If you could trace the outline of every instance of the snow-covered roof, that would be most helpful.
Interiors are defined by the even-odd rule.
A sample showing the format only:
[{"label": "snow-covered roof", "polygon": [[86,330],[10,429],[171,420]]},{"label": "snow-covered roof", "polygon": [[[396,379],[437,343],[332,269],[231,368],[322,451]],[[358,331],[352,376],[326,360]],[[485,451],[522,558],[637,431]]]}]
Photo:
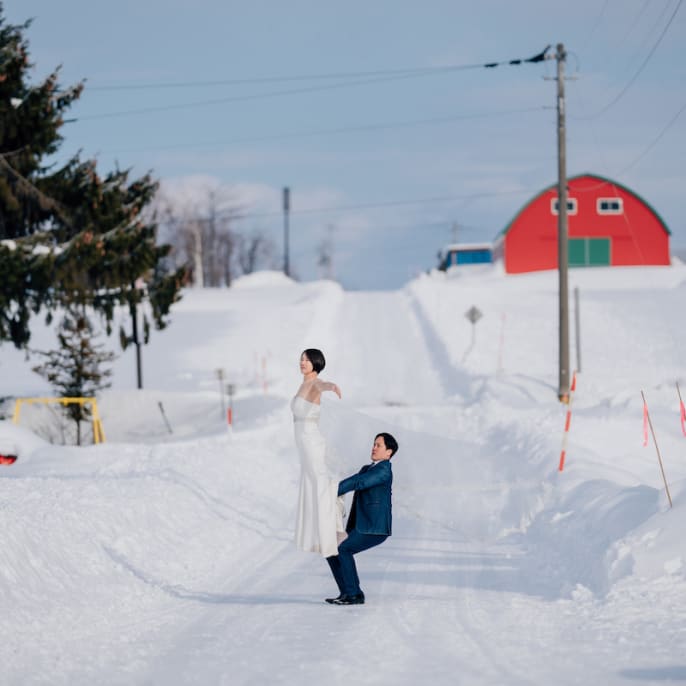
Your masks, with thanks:
[{"label": "snow-covered roof", "polygon": [[470,250],[475,250],[492,249],[492,243],[488,242],[484,242],[482,243],[455,243],[446,245],[443,249],[443,254],[450,252]]}]

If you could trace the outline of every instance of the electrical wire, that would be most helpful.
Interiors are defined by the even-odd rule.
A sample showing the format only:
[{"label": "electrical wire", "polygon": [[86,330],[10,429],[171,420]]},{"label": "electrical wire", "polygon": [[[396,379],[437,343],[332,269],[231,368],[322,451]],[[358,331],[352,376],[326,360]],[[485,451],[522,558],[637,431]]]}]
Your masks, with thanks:
[{"label": "electrical wire", "polygon": [[626,172],[633,167],[649,153],[662,138],[683,113],[686,109],[686,102],[682,106],[653,140],[639,155],[617,173],[617,176],[621,176]]},{"label": "electrical wire", "polygon": [[627,83],[615,97],[602,108],[592,115],[577,117],[579,119],[589,119],[598,117],[606,112],[620,100],[633,84],[646,66],[659,46],[671,25],[684,0],[679,0],[671,16],[649,52],[647,56],[634,74]]},{"label": "electrical wire", "polygon": [[582,52],[590,42],[598,27],[602,18],[604,15],[608,5],[609,0],[605,0],[591,30],[586,34],[586,38],[582,46],[577,49]]},{"label": "electrical wire", "polygon": [[233,102],[257,100],[316,92],[335,90],[348,87],[370,85],[386,82],[403,80],[453,72],[462,69],[486,68],[490,69],[505,65],[520,65],[524,63],[536,63],[548,59],[546,54],[550,46],[547,46],[542,52],[529,58],[487,63],[476,65],[454,65],[449,67],[399,71],[392,71],[383,76],[349,80],[339,83],[321,85],[251,94],[169,105],[164,105],[118,111],[114,112],[79,116],[78,120],[91,120],[150,113],[217,105]]},{"label": "electrical wire", "polygon": [[484,64],[467,64],[457,65],[453,64],[439,67],[417,67],[398,69],[363,71],[337,72],[302,75],[221,79],[217,80],[135,84],[90,85],[87,90],[92,91],[151,90],[158,89],[193,88],[212,87],[230,85],[247,85],[304,81],[369,78],[375,77],[415,75],[420,76],[441,73],[482,68]]},{"label": "electrical wire", "polygon": [[631,34],[638,24],[640,19],[650,4],[651,0],[645,0],[641,8],[635,17],[629,28],[625,33],[621,41],[619,41],[619,45],[624,45]]},{"label": "electrical wire", "polygon": [[376,77],[421,76],[451,72],[478,69],[486,67],[490,68],[499,66],[541,61],[547,49],[532,58],[510,60],[488,63],[453,64],[433,67],[415,67],[380,70],[338,72],[320,73],[304,75],[276,76],[225,79],[205,81],[195,81],[137,84],[117,84],[88,86],[89,91],[126,90],[143,90],[200,87],[212,87],[224,85],[246,85],[253,84],[319,80],[352,79]]},{"label": "electrical wire", "polygon": [[548,106],[535,107],[487,112],[452,115],[441,117],[396,122],[378,123],[364,125],[305,131],[288,132],[279,134],[247,137],[223,141],[209,141],[193,143],[183,143],[171,145],[150,146],[142,148],[132,148],[114,151],[104,151],[105,154],[117,154],[135,152],[155,151],[204,147],[218,147],[238,144],[314,137],[324,135],[337,135],[351,133],[400,129],[451,123],[457,121],[546,111],[554,108]]},{"label": "electrical wire", "polygon": [[306,87],[221,98],[168,105],[164,105],[118,111],[107,113],[78,116],[77,120],[90,120],[111,118],[141,114],[163,112],[176,110],[219,105],[228,103],[260,100],[309,93],[336,90],[353,86],[373,85],[378,83],[403,80],[420,76],[416,74],[406,74],[402,75],[365,79],[333,84]]},{"label": "electrical wire", "polygon": [[[534,190],[530,189],[522,189],[507,191],[477,193],[462,195],[432,196],[423,198],[407,200],[393,200],[376,203],[368,203],[298,209],[293,207],[289,212],[290,215],[306,215],[339,212],[365,209],[365,210],[418,205],[424,205],[428,203],[440,203],[458,200],[468,200],[526,194],[533,195],[540,192],[540,188]],[[280,216],[284,213],[280,210],[260,212],[252,212],[248,211],[241,214],[240,219],[266,218]],[[233,208],[225,210],[218,210],[214,216],[218,218],[233,213]],[[195,221],[208,221],[207,217],[196,216],[188,219]]]}]

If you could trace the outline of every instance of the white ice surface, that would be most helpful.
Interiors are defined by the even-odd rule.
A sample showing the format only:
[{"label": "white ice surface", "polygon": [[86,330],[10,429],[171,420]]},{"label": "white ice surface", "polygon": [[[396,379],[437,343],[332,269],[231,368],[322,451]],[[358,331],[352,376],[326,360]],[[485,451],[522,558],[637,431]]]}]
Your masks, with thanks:
[{"label": "white ice surface", "polygon": [[[36,416],[26,411],[19,426],[0,420],[0,451],[20,455],[15,465],[0,467],[0,685],[160,684],[466,684],[659,684],[686,682],[686,439],[681,430],[676,382],[686,391],[684,362],[686,266],[571,271],[571,288],[580,287],[582,367],[573,401],[565,471],[557,471],[567,407],[557,402],[557,277],[555,272],[506,277],[495,268],[426,275],[396,292],[347,293],[332,282],[297,284],[276,273],[255,274],[228,290],[188,291],[174,311],[170,328],[153,334],[143,352],[145,391],[136,391],[132,351],[115,362],[115,387],[98,398],[107,443],[81,448],[52,445],[39,437]],[[305,347],[322,347],[329,361],[322,376],[341,385],[343,401],[327,397],[321,421],[342,472],[363,465],[376,430],[396,434],[393,535],[384,545],[357,556],[366,605],[338,608],[321,602],[336,591],[324,559],[296,551],[292,542],[298,471],[288,404],[299,382],[298,356]],[[5,343],[0,352],[0,397],[46,394],[28,359]],[[646,394],[674,507],[668,501],[654,445],[643,447],[642,390]],[[220,367],[235,386],[233,433],[226,432],[216,373]],[[31,347],[53,346],[54,333],[37,325]],[[484,312],[474,331],[463,314],[474,305]]]}]

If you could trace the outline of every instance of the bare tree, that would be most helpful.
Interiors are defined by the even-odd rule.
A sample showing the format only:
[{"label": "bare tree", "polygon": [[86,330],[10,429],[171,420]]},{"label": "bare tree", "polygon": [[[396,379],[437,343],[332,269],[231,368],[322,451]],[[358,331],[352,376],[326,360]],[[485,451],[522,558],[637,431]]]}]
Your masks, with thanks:
[{"label": "bare tree", "polygon": [[160,193],[156,199],[156,214],[160,228],[160,232],[173,247],[169,257],[177,267],[184,265],[188,267],[191,273],[190,280],[193,285],[201,287],[204,285],[204,280],[202,256],[202,233],[200,221],[195,216],[193,208],[180,207],[170,198]]},{"label": "bare tree", "polygon": [[222,271],[216,275],[220,277],[224,285],[230,287],[235,274],[234,265],[234,253],[239,236],[232,231],[219,234],[216,240],[216,251],[218,268]]},{"label": "bare tree", "polygon": [[334,246],[333,235],[336,228],[332,225],[328,225],[326,237],[321,241],[317,247],[317,266],[319,267],[321,277],[327,279],[334,279],[334,273],[333,268]]},{"label": "bare tree", "polygon": [[242,234],[237,235],[237,262],[243,275],[252,273],[262,266],[268,263],[272,257],[274,252],[274,244],[259,231],[254,231],[248,235]]},{"label": "bare tree", "polygon": [[162,196],[159,201],[160,222],[169,235],[169,241],[174,247],[173,257],[176,262],[190,266],[192,270],[192,282],[199,287],[213,287],[230,286],[236,274],[235,255],[238,237],[232,226],[238,216],[238,209],[221,204],[217,192],[213,189],[205,189],[189,203],[184,206],[174,198]]}]

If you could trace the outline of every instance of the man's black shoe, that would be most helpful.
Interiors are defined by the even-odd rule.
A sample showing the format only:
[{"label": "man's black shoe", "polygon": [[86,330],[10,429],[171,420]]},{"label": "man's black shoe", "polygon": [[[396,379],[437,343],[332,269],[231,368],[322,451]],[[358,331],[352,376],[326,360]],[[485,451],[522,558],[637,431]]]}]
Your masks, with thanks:
[{"label": "man's black shoe", "polygon": [[332,604],[339,605],[348,605],[365,604],[365,597],[363,593],[355,595],[341,595],[339,598],[333,599]]},{"label": "man's black shoe", "polygon": [[[358,598],[358,600],[355,604],[364,604],[365,598],[364,593],[362,592],[355,596],[345,596],[345,594],[341,594],[335,598],[326,598],[325,601],[330,604],[340,604],[338,601],[345,597],[349,597]],[[362,598],[360,603],[359,598]],[[349,602],[344,604],[350,604]]]}]

